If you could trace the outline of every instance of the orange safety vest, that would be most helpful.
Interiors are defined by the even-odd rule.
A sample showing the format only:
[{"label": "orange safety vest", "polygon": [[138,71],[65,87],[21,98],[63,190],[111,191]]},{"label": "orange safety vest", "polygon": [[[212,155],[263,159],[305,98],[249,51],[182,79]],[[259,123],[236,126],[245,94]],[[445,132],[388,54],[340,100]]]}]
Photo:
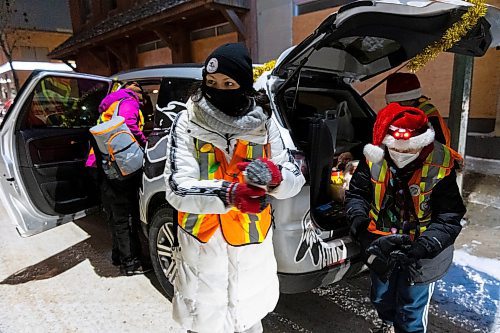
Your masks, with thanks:
[{"label": "orange safety vest", "polygon": [[[419,222],[420,233],[426,230],[431,218],[432,208],[430,205],[430,199],[434,186],[442,179],[450,173],[456,160],[455,157],[460,155],[447,146],[435,141],[434,144],[434,149],[428,156],[422,167],[415,171],[408,183],[409,189],[412,196],[414,209]],[[368,162],[370,170],[374,193],[370,211],[370,223],[367,230],[375,234],[384,235],[391,234],[391,228],[390,221],[383,221],[383,219],[379,219],[379,214],[384,201],[387,185],[392,175],[390,171],[386,159],[377,163]],[[401,227],[397,229],[402,233]],[[411,234],[416,233],[412,229]]]},{"label": "orange safety vest", "polygon": [[[178,212],[178,223],[181,228],[195,237],[201,242],[206,243],[220,226],[223,235],[228,244],[235,246],[263,243],[271,226],[271,206],[269,205],[260,213],[256,214],[244,213],[233,207],[227,214],[196,214],[185,212]],[[195,138],[196,157],[200,168],[200,180],[221,179],[232,182],[234,181],[243,182],[243,174],[237,167],[237,163],[270,156],[269,149],[269,144],[263,145],[254,144],[243,140],[238,140],[230,163],[228,163],[223,152],[211,144]]]},{"label": "orange safety vest", "polygon": [[431,103],[429,99],[423,97],[418,100],[419,103],[418,108],[424,112],[428,117],[434,117],[438,118],[441,130],[446,141],[442,144],[444,144],[449,147],[450,146],[451,138],[450,130],[442,117],[435,106]]}]

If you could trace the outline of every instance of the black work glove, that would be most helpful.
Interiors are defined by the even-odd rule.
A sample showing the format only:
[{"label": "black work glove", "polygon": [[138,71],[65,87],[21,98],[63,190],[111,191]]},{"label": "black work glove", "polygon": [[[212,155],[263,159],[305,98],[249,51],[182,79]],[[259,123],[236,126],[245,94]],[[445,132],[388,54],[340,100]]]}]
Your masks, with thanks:
[{"label": "black work glove", "polygon": [[392,251],[390,254],[391,259],[394,263],[396,265],[403,269],[407,269],[408,267],[413,266],[417,269],[421,269],[421,265],[419,264],[419,260],[427,256],[427,251],[424,246],[415,241],[408,247],[398,250]]},{"label": "black work glove", "polygon": [[352,219],[349,231],[351,237],[355,240],[359,241],[359,237],[362,233],[366,231],[369,225],[370,221],[371,220],[367,217],[360,216],[356,216],[352,218]]},{"label": "black work glove", "polygon": [[392,259],[391,254],[396,251],[400,251],[410,248],[411,240],[409,236],[404,234],[393,234],[391,235],[384,236],[373,241],[366,251],[368,256],[366,263],[370,270],[377,274],[380,279],[385,282],[388,278],[397,263],[398,262]]},{"label": "black work glove", "polygon": [[404,250],[406,251],[410,249],[412,242],[409,235],[403,234],[390,234],[392,235],[383,236],[373,241],[367,251],[372,254],[378,255],[382,255],[388,257],[393,251],[400,250]]}]

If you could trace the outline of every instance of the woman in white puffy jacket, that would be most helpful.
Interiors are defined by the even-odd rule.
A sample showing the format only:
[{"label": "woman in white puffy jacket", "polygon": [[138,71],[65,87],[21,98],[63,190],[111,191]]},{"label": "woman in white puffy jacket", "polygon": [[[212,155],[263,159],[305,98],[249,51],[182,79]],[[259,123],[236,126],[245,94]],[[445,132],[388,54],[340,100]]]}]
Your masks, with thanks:
[{"label": "woman in white puffy jacket", "polygon": [[290,198],[299,192],[305,181],[296,163],[285,147],[276,124],[270,117],[267,96],[253,89],[252,63],[247,50],[242,44],[226,44],[215,50],[206,60],[202,85],[191,97],[185,110],[179,113],[172,126],[165,172],[168,202],[178,211],[178,231],[179,249],[174,255],[178,269],[174,284],[173,317],[185,329],[192,332],[262,332],[261,319],[276,306],[279,296],[277,269],[272,243],[270,196],[279,199]]}]

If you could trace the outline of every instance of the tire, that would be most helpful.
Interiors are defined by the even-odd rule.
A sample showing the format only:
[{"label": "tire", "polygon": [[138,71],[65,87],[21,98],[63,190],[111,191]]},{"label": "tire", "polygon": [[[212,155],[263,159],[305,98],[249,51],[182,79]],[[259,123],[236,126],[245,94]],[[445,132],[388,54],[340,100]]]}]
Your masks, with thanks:
[{"label": "tire", "polygon": [[166,205],[162,205],[155,213],[151,221],[151,225],[149,231],[149,246],[152,265],[156,276],[160,284],[164,290],[169,300],[172,300],[174,289],[171,282],[176,272],[175,262],[172,259],[172,245],[174,240],[173,235],[173,217],[174,209]]}]

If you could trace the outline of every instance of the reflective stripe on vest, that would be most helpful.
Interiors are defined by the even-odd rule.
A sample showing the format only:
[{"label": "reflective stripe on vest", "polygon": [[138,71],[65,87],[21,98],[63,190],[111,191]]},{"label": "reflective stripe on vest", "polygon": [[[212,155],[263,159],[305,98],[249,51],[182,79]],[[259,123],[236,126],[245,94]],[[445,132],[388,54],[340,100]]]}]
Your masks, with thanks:
[{"label": "reflective stripe on vest", "polygon": [[439,121],[441,131],[443,134],[445,140],[444,144],[448,146],[450,146],[451,136],[450,131],[447,125],[442,117],[434,105],[430,103],[429,99],[424,99],[426,100],[417,107],[421,110],[429,117],[437,117]]},{"label": "reflective stripe on vest", "polygon": [[[114,102],[102,113],[98,119],[97,124],[99,124],[108,121],[113,117],[114,111],[117,106],[123,99]],[[141,110],[139,110],[139,117],[138,122],[137,124],[140,130],[142,131],[144,124],[144,118]],[[120,115],[118,114],[119,110],[118,109],[117,115]]]},{"label": "reflective stripe on vest", "polygon": [[[454,159],[451,149],[444,145],[438,142],[434,142],[434,149],[428,156],[422,167],[415,171],[408,184],[412,198],[415,213],[419,220],[420,228],[420,232],[425,231],[431,217],[430,197],[433,189],[438,182],[450,173],[453,166]],[[378,163],[368,162],[370,170],[374,191],[373,201],[371,205],[370,216],[371,221],[368,230],[373,233],[385,235],[390,234],[390,226],[384,226],[384,221],[379,220],[379,214],[384,201],[387,185],[391,175],[390,171],[385,160]]]},{"label": "reflective stripe on vest", "polygon": [[[179,226],[202,242],[206,244],[220,225],[224,237],[228,244],[235,246],[245,245],[259,243],[263,242],[266,237],[271,225],[271,208],[269,204],[260,214],[249,214],[240,212],[237,208],[232,208],[227,214],[195,214],[184,212],[179,212],[178,215]],[[228,164],[224,153],[220,150],[211,144],[195,138],[194,141],[196,152],[196,157],[198,161],[200,169],[200,180],[224,179],[231,182],[235,181],[239,182],[243,182],[243,176],[241,172],[237,167],[238,162],[249,161],[261,157],[265,157],[269,156],[269,145],[257,145],[242,140],[238,140],[230,163]]]}]

